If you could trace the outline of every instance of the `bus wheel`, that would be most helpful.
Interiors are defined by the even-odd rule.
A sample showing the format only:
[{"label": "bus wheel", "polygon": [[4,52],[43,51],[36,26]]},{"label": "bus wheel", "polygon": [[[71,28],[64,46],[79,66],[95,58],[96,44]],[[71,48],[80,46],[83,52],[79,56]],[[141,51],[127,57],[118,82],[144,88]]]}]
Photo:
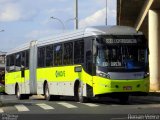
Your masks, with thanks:
[{"label": "bus wheel", "polygon": [[49,88],[47,83],[46,82],[44,94],[45,94],[45,99],[49,101],[53,100],[52,99],[52,97],[49,92]]},{"label": "bus wheel", "polygon": [[24,95],[20,94],[19,86],[17,84],[16,91],[16,97],[20,100],[24,99],[23,98],[23,96]]},{"label": "bus wheel", "polygon": [[127,104],[129,100],[129,95],[122,95],[119,99],[119,100],[121,104]]},{"label": "bus wheel", "polygon": [[77,98],[79,102],[83,103],[87,102],[87,98],[83,96],[83,92],[82,89],[81,84],[79,84],[77,92]]}]

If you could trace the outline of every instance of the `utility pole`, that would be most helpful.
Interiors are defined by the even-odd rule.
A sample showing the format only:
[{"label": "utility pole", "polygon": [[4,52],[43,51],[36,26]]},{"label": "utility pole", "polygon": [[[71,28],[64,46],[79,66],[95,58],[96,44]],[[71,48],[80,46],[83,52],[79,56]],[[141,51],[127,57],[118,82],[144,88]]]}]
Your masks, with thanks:
[{"label": "utility pole", "polygon": [[107,0],[106,1],[106,27],[107,25]]},{"label": "utility pole", "polygon": [[78,0],[75,0],[74,9],[75,9],[74,12],[75,10],[74,16],[75,20],[74,21],[74,28],[75,30],[78,29]]}]

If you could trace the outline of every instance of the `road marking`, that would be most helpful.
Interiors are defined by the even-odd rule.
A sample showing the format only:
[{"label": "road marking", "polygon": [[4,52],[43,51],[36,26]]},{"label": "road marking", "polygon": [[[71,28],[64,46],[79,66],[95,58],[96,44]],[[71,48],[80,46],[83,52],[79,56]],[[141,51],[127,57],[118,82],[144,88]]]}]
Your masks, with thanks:
[{"label": "road marking", "polygon": [[53,107],[43,103],[39,104],[35,104],[42,108],[46,110],[48,110],[55,109]]},{"label": "road marking", "polygon": [[91,103],[81,103],[90,107],[98,107],[99,105]]},{"label": "road marking", "polygon": [[78,107],[71,104],[64,102],[60,102],[56,104],[59,104],[68,108],[76,108]]},{"label": "road marking", "polygon": [[30,111],[26,106],[22,105],[15,105],[16,109],[21,112],[28,111]]},{"label": "road marking", "polygon": [[0,113],[3,113],[4,112],[3,109],[0,108]]}]

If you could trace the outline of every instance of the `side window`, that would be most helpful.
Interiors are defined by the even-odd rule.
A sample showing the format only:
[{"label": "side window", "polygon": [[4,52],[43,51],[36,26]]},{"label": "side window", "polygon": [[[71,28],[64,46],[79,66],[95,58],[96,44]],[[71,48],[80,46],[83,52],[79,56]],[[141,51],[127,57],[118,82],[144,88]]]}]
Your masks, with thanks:
[{"label": "side window", "polygon": [[19,71],[21,67],[21,53],[16,53],[15,58],[15,63],[16,69],[15,67],[16,71]]},{"label": "side window", "polygon": [[6,57],[6,65],[9,66],[9,62],[10,62],[9,58],[11,57],[7,56]]},{"label": "side window", "polygon": [[47,46],[46,47],[46,67],[53,66],[53,45],[49,45]]},{"label": "side window", "polygon": [[84,63],[84,41],[82,40],[78,41],[75,41],[74,46],[74,62],[75,64]]},{"label": "side window", "polygon": [[62,65],[62,44],[57,44],[59,45],[55,45],[54,48],[54,65]]},{"label": "side window", "polygon": [[38,67],[45,67],[45,47],[41,47],[39,48],[38,49]]},{"label": "side window", "polygon": [[10,63],[9,64],[10,61],[10,56],[6,56],[6,69],[9,73],[9,69]]},{"label": "side window", "polygon": [[25,50],[27,51],[22,51],[21,54],[21,68],[22,66],[26,69],[30,68],[29,67],[29,50]]},{"label": "side window", "polygon": [[65,65],[69,65],[73,63],[73,43],[71,42],[69,43],[65,43],[64,46],[64,59],[63,64]]},{"label": "side window", "polygon": [[88,73],[92,74],[92,50],[91,52],[90,50],[86,52],[86,68]]},{"label": "side window", "polygon": [[15,64],[15,57],[14,56],[16,55],[13,54],[11,55],[10,56],[10,66],[14,66]]},{"label": "side window", "polygon": [[27,51],[23,51],[18,53],[12,54],[8,56],[6,56],[6,69],[8,72],[17,71],[21,70],[21,67],[24,66],[26,70],[27,69],[29,68],[29,50],[25,50]]},{"label": "side window", "polygon": [[24,51],[20,54],[22,55],[21,60],[21,64],[24,68],[25,66],[25,51]]},{"label": "side window", "polygon": [[7,71],[9,71],[10,72],[15,70],[15,54],[10,54],[12,55],[7,56]]},{"label": "side window", "polygon": [[26,55],[25,59],[26,65],[25,66],[27,70],[29,67],[29,50],[27,50],[26,53]]},{"label": "side window", "polygon": [[15,56],[15,71],[19,71],[21,66],[21,54],[20,53],[16,53]]}]

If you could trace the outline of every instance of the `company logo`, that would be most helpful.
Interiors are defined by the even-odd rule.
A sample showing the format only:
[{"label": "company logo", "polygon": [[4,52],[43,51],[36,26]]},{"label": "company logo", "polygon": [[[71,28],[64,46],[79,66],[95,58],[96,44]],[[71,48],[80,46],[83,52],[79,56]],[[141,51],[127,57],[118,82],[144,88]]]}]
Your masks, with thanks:
[{"label": "company logo", "polygon": [[56,77],[65,77],[65,71],[56,71],[55,74]]}]

